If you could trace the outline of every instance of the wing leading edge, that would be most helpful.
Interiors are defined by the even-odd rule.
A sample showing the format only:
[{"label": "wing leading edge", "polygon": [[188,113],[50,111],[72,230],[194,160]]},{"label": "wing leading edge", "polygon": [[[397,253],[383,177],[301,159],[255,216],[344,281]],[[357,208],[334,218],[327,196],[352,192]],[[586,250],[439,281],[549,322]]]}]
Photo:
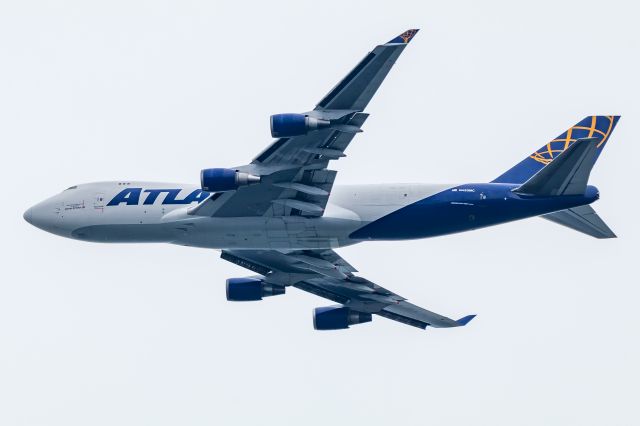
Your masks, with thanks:
[{"label": "wing leading edge", "polygon": [[198,207],[191,210],[190,214],[219,217],[248,216],[286,216],[295,215],[311,217],[322,216],[334,183],[336,172],[328,169],[329,161],[340,159],[356,134],[362,131],[362,127],[368,116],[364,111],[402,52],[419,30],[411,29],[383,44],[377,46],[369,53],[334,87],[320,100],[312,111],[308,111],[303,115],[330,123],[326,128],[317,129],[301,135],[277,139],[247,165],[236,167],[236,170],[262,177],[260,183],[212,196]]}]

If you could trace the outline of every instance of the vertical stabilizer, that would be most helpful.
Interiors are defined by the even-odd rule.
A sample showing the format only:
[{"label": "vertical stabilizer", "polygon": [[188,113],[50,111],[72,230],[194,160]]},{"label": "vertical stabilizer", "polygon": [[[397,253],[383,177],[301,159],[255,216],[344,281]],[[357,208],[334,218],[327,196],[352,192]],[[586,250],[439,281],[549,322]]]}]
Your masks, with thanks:
[{"label": "vertical stabilizer", "polygon": [[616,125],[621,116],[588,116],[548,143],[494,180],[495,183],[524,183],[559,156],[579,139],[591,138],[595,137],[599,138],[596,148],[595,161],[601,153]]}]

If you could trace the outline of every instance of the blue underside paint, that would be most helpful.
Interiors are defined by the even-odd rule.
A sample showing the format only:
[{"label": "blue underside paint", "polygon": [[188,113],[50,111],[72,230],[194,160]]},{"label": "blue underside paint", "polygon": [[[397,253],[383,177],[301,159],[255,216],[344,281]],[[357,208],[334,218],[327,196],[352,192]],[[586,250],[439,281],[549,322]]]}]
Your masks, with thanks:
[{"label": "blue underside paint", "polygon": [[471,230],[552,212],[590,203],[598,199],[598,189],[589,185],[584,196],[531,197],[517,194],[511,191],[518,185],[491,184],[468,184],[449,189],[409,205],[391,213],[353,232],[349,238],[360,240],[370,239],[385,240],[394,240],[431,237]]}]

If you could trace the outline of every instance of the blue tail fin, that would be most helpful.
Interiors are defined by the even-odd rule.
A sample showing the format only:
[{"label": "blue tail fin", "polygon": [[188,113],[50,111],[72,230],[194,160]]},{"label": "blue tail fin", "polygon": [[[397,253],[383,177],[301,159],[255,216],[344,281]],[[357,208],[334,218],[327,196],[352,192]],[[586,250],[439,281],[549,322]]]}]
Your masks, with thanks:
[{"label": "blue tail fin", "polygon": [[542,147],[509,170],[494,180],[495,183],[524,183],[548,164],[570,146],[578,139],[585,138],[597,137],[601,138],[597,145],[596,159],[600,154],[619,120],[620,116],[588,116],[566,131]]}]

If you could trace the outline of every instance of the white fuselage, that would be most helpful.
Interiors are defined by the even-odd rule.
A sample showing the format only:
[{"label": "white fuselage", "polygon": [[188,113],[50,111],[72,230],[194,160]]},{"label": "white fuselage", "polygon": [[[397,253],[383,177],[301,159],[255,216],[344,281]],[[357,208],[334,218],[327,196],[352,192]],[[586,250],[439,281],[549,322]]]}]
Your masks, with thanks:
[{"label": "white fuselage", "polygon": [[[353,244],[359,241],[348,238],[351,233],[369,223],[410,204],[452,187],[452,185],[402,184],[335,186],[322,217],[313,218],[298,216],[275,217],[266,215],[261,217],[210,217],[189,214],[189,209],[197,205],[201,200],[190,202],[188,197],[201,189],[195,185],[148,182],[114,181],[77,185],[34,206],[25,213],[25,219],[39,228],[58,235],[79,240],[99,242],[161,242],[208,248],[265,249],[278,249],[333,248]],[[142,188],[140,199],[128,199],[114,204],[114,198],[126,188]]]}]

